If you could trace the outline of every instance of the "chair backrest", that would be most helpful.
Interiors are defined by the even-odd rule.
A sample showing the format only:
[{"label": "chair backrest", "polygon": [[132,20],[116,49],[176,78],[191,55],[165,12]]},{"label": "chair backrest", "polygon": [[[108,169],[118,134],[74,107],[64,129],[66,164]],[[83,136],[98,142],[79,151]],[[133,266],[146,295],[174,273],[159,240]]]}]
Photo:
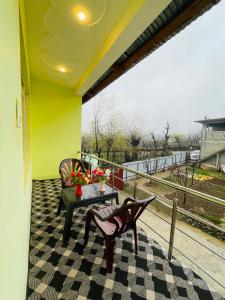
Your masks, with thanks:
[{"label": "chair backrest", "polygon": [[[135,224],[137,220],[143,212],[150,202],[152,202],[156,197],[157,196],[152,196],[148,198],[143,200],[137,200],[137,201],[122,205],[115,213],[113,218],[115,221],[118,216],[122,222],[122,226],[118,227],[117,228],[117,234],[120,233],[124,232]],[[125,200],[125,202],[130,199],[129,198]]]},{"label": "chair backrest", "polygon": [[68,158],[63,160],[62,160],[59,167],[59,172],[61,179],[62,184],[62,188],[71,187],[74,185],[72,179],[71,174],[74,170],[78,170],[85,171],[83,164],[79,159],[72,158]]}]

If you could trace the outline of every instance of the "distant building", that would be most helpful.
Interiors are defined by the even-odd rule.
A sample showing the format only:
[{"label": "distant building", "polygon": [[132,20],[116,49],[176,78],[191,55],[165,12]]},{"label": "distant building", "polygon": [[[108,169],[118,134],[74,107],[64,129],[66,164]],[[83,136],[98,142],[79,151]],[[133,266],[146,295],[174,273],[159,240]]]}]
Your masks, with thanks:
[{"label": "distant building", "polygon": [[221,169],[224,170],[225,168],[225,118],[219,118],[215,119],[209,119],[199,120],[195,122],[200,123],[203,125],[201,140],[201,144],[200,161],[203,162],[210,163],[215,166],[217,170]]}]

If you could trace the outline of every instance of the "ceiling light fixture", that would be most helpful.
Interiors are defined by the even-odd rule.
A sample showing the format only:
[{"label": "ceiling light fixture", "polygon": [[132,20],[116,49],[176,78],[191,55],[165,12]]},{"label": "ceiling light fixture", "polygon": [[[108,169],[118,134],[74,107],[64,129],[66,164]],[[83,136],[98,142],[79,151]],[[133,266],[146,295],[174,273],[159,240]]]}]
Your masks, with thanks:
[{"label": "ceiling light fixture", "polygon": [[66,73],[67,71],[67,69],[63,66],[58,66],[58,71],[60,71],[62,73]]},{"label": "ceiling light fixture", "polygon": [[91,18],[90,10],[84,6],[75,6],[72,11],[73,15],[77,22],[83,25],[89,25]]},{"label": "ceiling light fixture", "polygon": [[[106,4],[107,0],[81,0],[77,1],[71,0],[66,1],[58,0],[49,0],[53,4],[46,11],[44,15],[44,24],[48,32],[54,40],[62,45],[62,46],[74,48],[80,47],[84,47],[88,46],[91,42],[93,35],[93,31],[91,27],[96,24],[102,20],[105,14],[106,10]],[[60,72],[57,67],[56,69],[59,73]],[[50,48],[46,48],[47,52]],[[58,60],[59,62],[62,60]]]},{"label": "ceiling light fixture", "polygon": [[86,14],[82,11],[78,12],[77,15],[78,19],[82,22],[86,20]]},{"label": "ceiling light fixture", "polygon": [[[60,55],[58,57],[58,55],[56,56],[50,52],[46,51],[42,54],[42,60],[44,63],[44,64],[58,73],[59,73],[66,76],[69,73],[73,72],[76,66],[75,61],[71,60],[64,61]],[[59,63],[60,62],[62,63]]]}]

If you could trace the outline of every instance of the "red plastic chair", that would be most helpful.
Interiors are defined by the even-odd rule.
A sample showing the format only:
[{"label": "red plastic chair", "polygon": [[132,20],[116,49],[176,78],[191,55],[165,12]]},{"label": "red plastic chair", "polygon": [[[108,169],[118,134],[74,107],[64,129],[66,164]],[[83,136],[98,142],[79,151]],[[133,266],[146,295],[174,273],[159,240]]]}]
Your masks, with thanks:
[{"label": "red plastic chair", "polygon": [[107,272],[111,273],[112,269],[114,253],[113,253],[115,242],[115,238],[120,235],[131,229],[132,229],[134,233],[135,245],[135,253],[137,256],[138,250],[138,246],[136,223],[137,220],[148,205],[151,202],[157,197],[153,196],[149,198],[144,200],[136,200],[129,198],[125,199],[123,205],[112,205],[101,207],[94,207],[87,212],[86,224],[85,229],[84,246],[86,246],[88,242],[90,225],[92,219],[93,220],[102,233],[105,241],[105,250],[106,266]]}]

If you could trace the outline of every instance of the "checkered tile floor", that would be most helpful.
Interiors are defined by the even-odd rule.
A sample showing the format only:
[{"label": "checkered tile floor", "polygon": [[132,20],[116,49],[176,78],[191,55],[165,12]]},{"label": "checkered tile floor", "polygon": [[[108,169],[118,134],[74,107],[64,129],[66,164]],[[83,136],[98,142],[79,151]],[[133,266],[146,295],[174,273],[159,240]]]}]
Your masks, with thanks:
[{"label": "checkered tile floor", "polygon": [[135,258],[132,232],[128,233],[117,240],[115,252],[113,274],[107,274],[103,257],[104,242],[101,234],[92,226],[88,246],[83,250],[83,240],[86,208],[82,208],[74,212],[71,236],[69,244],[66,248],[62,246],[62,237],[64,221],[64,213],[59,217],[55,217],[61,188],[59,180],[47,180],[43,181],[33,181],[33,188],[32,218],[30,244],[30,258],[27,299],[44,300],[68,299],[75,300],[93,299],[97,300],[104,299],[169,299],[223,299],[219,295],[209,290],[205,282],[189,269],[183,268],[176,259],[169,263],[166,259],[166,254],[159,245],[151,239],[139,228],[138,232],[139,244],[139,254]]}]

